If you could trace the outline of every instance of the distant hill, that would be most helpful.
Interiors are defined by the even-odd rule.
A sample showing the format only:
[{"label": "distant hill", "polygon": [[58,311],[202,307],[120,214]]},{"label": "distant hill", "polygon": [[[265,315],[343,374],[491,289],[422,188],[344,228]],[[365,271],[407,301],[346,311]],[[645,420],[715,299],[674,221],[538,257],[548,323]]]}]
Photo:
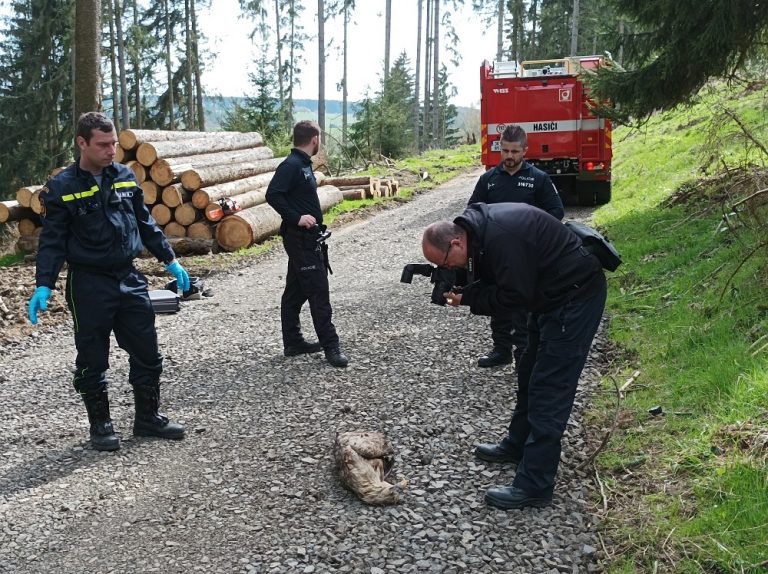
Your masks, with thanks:
[{"label": "distant hill", "polygon": [[[205,96],[204,103],[207,130],[218,130],[225,119],[227,112],[233,110],[236,103],[243,103],[246,98],[218,96],[211,97]],[[297,120],[309,119],[316,120],[318,104],[316,99],[297,99],[295,103],[295,116]],[[342,108],[343,102],[339,100],[326,100],[326,124],[328,128],[341,128],[342,118]],[[479,111],[472,108],[458,107],[457,127],[460,131],[466,126],[479,126]],[[351,101],[348,105],[349,122],[353,123],[358,107]],[[468,131],[477,131],[474,127]]]}]

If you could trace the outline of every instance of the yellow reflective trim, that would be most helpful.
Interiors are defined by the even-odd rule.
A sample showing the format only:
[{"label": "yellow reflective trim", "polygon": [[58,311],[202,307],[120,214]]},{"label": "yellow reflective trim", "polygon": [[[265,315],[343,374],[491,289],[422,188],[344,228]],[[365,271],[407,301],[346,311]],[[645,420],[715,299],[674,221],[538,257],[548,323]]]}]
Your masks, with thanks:
[{"label": "yellow reflective trim", "polygon": [[99,190],[98,186],[94,186],[88,190],[82,192],[71,194],[66,195],[61,198],[63,202],[70,201],[76,199],[80,199],[90,197],[96,194]]},{"label": "yellow reflective trim", "polygon": [[126,181],[122,182],[117,182],[113,184],[113,188],[116,189],[130,187],[137,187],[137,186],[136,182],[132,181]]}]

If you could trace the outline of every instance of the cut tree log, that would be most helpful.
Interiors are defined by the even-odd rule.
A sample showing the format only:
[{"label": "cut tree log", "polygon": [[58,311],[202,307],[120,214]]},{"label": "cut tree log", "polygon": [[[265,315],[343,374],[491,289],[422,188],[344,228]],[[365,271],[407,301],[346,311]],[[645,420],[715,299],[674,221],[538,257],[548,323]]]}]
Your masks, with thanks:
[{"label": "cut tree log", "polygon": [[374,178],[370,176],[338,176],[336,177],[326,177],[324,183],[327,185],[332,185],[341,188],[345,187],[352,188],[350,187],[364,188],[373,184]]},{"label": "cut tree log", "polygon": [[152,207],[151,212],[152,216],[158,224],[158,225],[163,226],[170,222],[172,218],[171,210],[165,205],[160,202]]},{"label": "cut tree log", "polygon": [[169,242],[176,255],[184,256],[199,255],[205,255],[210,253],[216,249],[212,238],[195,238],[188,236],[186,237],[178,237],[170,238]]},{"label": "cut tree log", "polygon": [[139,184],[147,180],[148,178],[148,169],[143,165],[136,160],[129,160],[125,165],[130,168],[133,172]]},{"label": "cut tree log", "polygon": [[35,214],[32,218],[23,218],[19,219],[18,224],[18,231],[21,236],[34,235],[38,233],[41,228],[41,223],[40,218]]},{"label": "cut tree log", "polygon": [[227,151],[167,159],[159,158],[153,163],[150,169],[150,177],[161,185],[167,185],[179,181],[183,172],[192,169],[218,165],[223,165],[268,159],[274,157],[271,148],[264,146],[249,148],[241,150]]},{"label": "cut tree log", "polygon": [[197,139],[224,133],[239,133],[237,132],[212,132],[190,131],[149,130],[135,129],[123,129],[119,134],[118,139],[120,146],[125,150],[133,150],[142,143],[148,142],[175,141],[187,139]]},{"label": "cut tree log", "polygon": [[[216,229],[216,239],[219,245],[227,251],[234,251],[262,241],[278,232],[281,221],[279,214],[267,204],[261,204],[226,217],[219,222]],[[326,212],[332,206],[342,201],[343,197],[340,190],[333,186],[324,186],[317,189],[322,211]]]},{"label": "cut tree log", "polygon": [[163,231],[166,237],[185,237],[187,234],[187,228],[184,226],[174,221],[171,221],[164,226]]},{"label": "cut tree log", "polygon": [[17,253],[22,252],[34,253],[38,251],[39,237],[39,233],[32,235],[21,235],[17,241],[15,248]]},{"label": "cut tree log", "polygon": [[223,165],[217,165],[199,168],[193,168],[182,173],[181,182],[184,187],[191,190],[197,190],[201,188],[246,178],[265,173],[273,172],[285,158],[270,158],[272,159],[259,160],[235,164]]},{"label": "cut tree log", "polygon": [[114,161],[119,163],[126,164],[128,161],[135,160],[135,151],[131,150],[125,150],[122,146],[118,145],[116,148],[116,151]]},{"label": "cut tree log", "polygon": [[[259,205],[266,201],[266,187],[261,187],[249,192],[231,197],[227,198],[235,203],[240,210],[245,209]],[[214,223],[220,220],[224,217],[224,211],[219,203],[214,202],[205,207],[205,218]]]},{"label": "cut tree log", "polygon": [[180,157],[220,151],[234,150],[258,147],[263,145],[263,138],[258,132],[238,133],[210,132],[205,138],[170,141],[146,142],[139,145],[136,152],[137,159],[142,165],[151,166],[153,162],[159,158]]},{"label": "cut tree log", "polygon": [[205,220],[201,220],[190,225],[187,229],[187,236],[191,238],[212,240],[214,237],[214,226]]},{"label": "cut tree log", "polygon": [[255,190],[259,188],[268,186],[274,174],[273,171],[217,185],[200,188],[193,193],[192,200],[193,205],[200,209],[204,209],[208,205],[224,198],[231,197]]},{"label": "cut tree log", "polygon": [[191,202],[187,202],[176,207],[173,213],[173,219],[178,223],[185,226],[185,227],[190,225],[196,221],[201,219],[203,216],[202,212],[194,207]]},{"label": "cut tree log", "polygon": [[157,203],[160,192],[158,184],[150,180],[146,180],[140,184],[144,197],[144,203],[147,205],[152,205]]},{"label": "cut tree log", "polygon": [[29,207],[24,207],[14,200],[0,202],[0,223],[5,223],[17,221],[23,218],[29,218],[33,217],[34,213]]},{"label": "cut tree log", "polygon": [[192,193],[182,187],[184,186],[179,183],[164,187],[162,194],[162,202],[170,208],[175,208],[183,203],[191,201]]},{"label": "cut tree log", "polygon": [[341,190],[344,200],[358,200],[365,199],[367,195],[365,189],[361,188],[349,188]]},{"label": "cut tree log", "polygon": [[16,200],[21,206],[26,207],[30,207],[31,198],[33,193],[43,187],[42,185],[31,185],[33,186],[22,187],[17,190],[16,195]]},{"label": "cut tree log", "polygon": [[[216,251],[216,245],[212,239],[201,239],[188,237],[177,237],[167,237],[167,240],[173,250],[175,255],[180,256],[206,255]],[[155,256],[145,248],[140,254],[140,258],[152,258]]]},{"label": "cut tree log", "polygon": [[42,214],[44,208],[41,200],[40,199],[40,194],[44,188],[40,188],[33,193],[30,199],[30,207],[33,212],[38,215]]}]

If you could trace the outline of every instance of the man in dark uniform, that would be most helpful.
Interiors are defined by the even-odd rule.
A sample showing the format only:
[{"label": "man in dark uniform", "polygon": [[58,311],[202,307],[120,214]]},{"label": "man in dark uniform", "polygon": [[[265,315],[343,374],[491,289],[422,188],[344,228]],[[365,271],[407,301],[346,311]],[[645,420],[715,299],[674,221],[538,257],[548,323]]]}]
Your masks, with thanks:
[{"label": "man in dark uniform", "polygon": [[[342,368],[348,366],[348,359],[340,350],[338,335],[332,321],[332,311],[329,294],[327,246],[318,240],[325,229],[311,159],[319,150],[320,140],[320,128],[314,121],[300,121],[293,127],[293,148],[290,155],[278,166],[266,192],[266,200],[282,217],[280,231],[288,258],[288,266],[285,289],[281,301],[281,323],[285,357],[324,351],[326,359],[332,366]],[[303,303],[308,302],[319,343],[311,343],[303,338],[300,323],[300,313]]]},{"label": "man in dark uniform", "polygon": [[506,509],[550,505],[561,451],[561,441],[572,407],[579,378],[603,313],[606,299],[606,282],[599,260],[582,246],[581,240],[554,217],[527,204],[507,203],[490,205],[479,203],[469,206],[456,220],[433,223],[425,230],[422,243],[423,254],[430,262],[452,269],[467,268],[471,281],[462,291],[445,293],[449,305],[468,305],[472,314],[503,315],[520,307],[529,311],[529,343],[524,350],[518,370],[517,400],[506,437],[498,444],[480,444],[474,453],[482,460],[518,464],[513,485],[489,488],[485,497],[488,504]]},{"label": "man in dark uniform", "polygon": [[113,122],[100,112],[87,112],[78,119],[76,141],[80,155],[77,161],[47,183],[47,190],[39,196],[45,208],[36,264],[36,289],[29,303],[29,317],[32,324],[37,324],[38,312],[47,310],[47,303],[64,262],[68,264],[66,299],[73,318],[77,353],[74,386],[83,399],[89,418],[91,443],[96,450],[117,450],[120,445],[111,420],[105,373],[108,368],[110,333],[114,332],[118,345],[129,353],[129,380],[135,395],[134,435],[179,439],[184,436],[184,427],[169,420],[159,409],[159,378],[162,371],[162,358],[158,346],[154,312],[151,305],[146,278],[131,263],[145,245],[175,277],[181,291],[189,290],[189,276],[176,259],[173,251],[144,204],[142,191],[130,169],[113,161],[118,140]]},{"label": "man in dark uniform", "polygon": [[[524,156],[527,149],[527,135],[521,127],[516,125],[508,125],[501,134],[500,141],[501,162],[479,178],[468,205],[479,202],[491,204],[506,202],[525,203],[540,208],[558,219],[562,219],[564,215],[564,206],[555,186],[548,175],[525,161]],[[490,322],[492,331],[493,349],[478,360],[478,367],[493,367],[510,363],[514,353],[515,365],[519,366],[521,355],[527,343],[526,313],[521,309],[505,317],[492,316]]]}]

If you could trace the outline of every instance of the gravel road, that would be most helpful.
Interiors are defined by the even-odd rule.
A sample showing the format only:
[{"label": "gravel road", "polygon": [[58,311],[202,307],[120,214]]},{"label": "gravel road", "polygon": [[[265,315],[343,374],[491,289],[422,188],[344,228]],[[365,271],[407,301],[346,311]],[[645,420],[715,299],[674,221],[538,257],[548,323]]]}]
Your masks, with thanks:
[{"label": "gravel road", "polygon": [[[69,327],[1,347],[0,398],[2,413],[0,444],[0,573],[292,573],[353,572],[357,573],[452,572],[581,573],[598,571],[598,539],[585,500],[593,492],[590,478],[575,468],[587,455],[587,431],[580,414],[599,378],[601,341],[593,349],[567,431],[553,507],[506,512],[486,507],[482,498],[487,487],[511,482],[513,471],[501,465],[483,464],[472,457],[473,444],[500,439],[514,404],[512,369],[478,370],[476,360],[491,344],[487,318],[470,316],[465,308],[443,308],[429,303],[429,279],[416,275],[411,285],[398,283],[404,263],[421,262],[420,237],[427,223],[459,214],[480,172],[472,172],[396,208],[333,231],[331,291],[335,323],[351,365],[346,369],[331,368],[320,354],[285,359],[280,338],[279,305],[287,259],[281,248],[236,272],[206,279],[215,297],[183,303],[181,313],[157,317],[159,337],[166,358],[162,389],[165,411],[187,425],[188,437],[181,443],[131,437],[133,402],[127,379],[127,356],[113,344],[110,375],[112,411],[123,448],[111,454],[90,448],[85,410],[70,384],[75,351]],[[409,480],[404,502],[394,507],[367,507],[340,485],[333,470],[332,445],[336,431],[384,430],[397,452],[396,474]],[[307,310],[301,318],[309,338],[313,334]],[[585,218],[589,210],[569,210],[568,217]]]}]

